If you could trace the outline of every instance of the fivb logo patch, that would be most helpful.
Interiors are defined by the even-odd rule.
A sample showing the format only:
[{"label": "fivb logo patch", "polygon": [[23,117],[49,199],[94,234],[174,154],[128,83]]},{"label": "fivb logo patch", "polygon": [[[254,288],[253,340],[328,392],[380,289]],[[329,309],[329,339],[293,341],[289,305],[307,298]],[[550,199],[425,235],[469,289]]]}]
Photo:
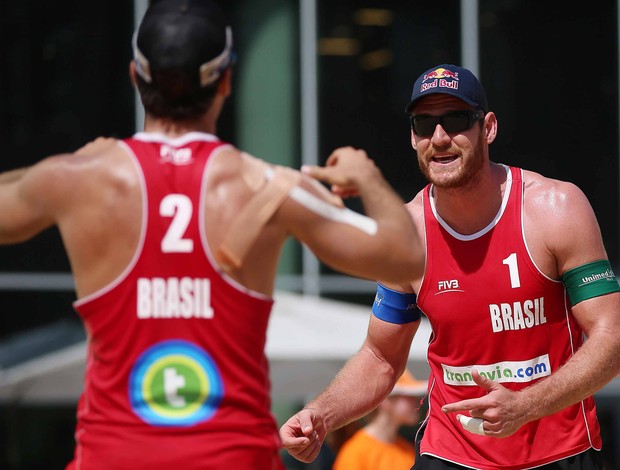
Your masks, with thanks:
[{"label": "fivb logo patch", "polygon": [[433,295],[437,295],[449,292],[464,292],[464,290],[460,289],[459,281],[456,279],[449,280],[442,280],[438,281],[438,291]]},{"label": "fivb logo patch", "polygon": [[185,341],[176,340],[162,342],[153,346],[144,352],[135,363],[130,376],[129,385],[130,402],[135,413],[147,423],[157,426],[190,426],[208,420],[216,411],[221,401],[224,392],[222,379],[215,363],[205,351],[193,344]]}]

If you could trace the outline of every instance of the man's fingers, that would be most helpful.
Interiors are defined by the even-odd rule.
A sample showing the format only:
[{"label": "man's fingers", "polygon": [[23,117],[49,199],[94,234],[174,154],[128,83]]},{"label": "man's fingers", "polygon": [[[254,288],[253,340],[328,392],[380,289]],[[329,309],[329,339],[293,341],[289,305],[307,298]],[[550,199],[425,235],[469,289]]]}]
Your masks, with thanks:
[{"label": "man's fingers", "polygon": [[[344,188],[349,189],[349,184],[345,175],[344,177],[340,171],[335,169],[335,167],[324,167],[305,165],[301,167],[301,172],[315,179],[332,185],[332,191],[340,195]],[[340,192],[334,190],[334,188],[339,188]]]},{"label": "man's fingers", "polygon": [[450,413],[458,411],[469,411],[482,408],[479,403],[479,399],[475,399],[471,400],[465,400],[448,404],[442,406],[442,411],[445,413]]},{"label": "man's fingers", "polygon": [[482,375],[476,370],[474,369],[472,372],[472,377],[475,383],[486,391],[490,391],[495,383],[495,382],[489,379]]},{"label": "man's fingers", "polygon": [[309,437],[311,439],[318,439],[319,437],[317,431],[323,427],[323,423],[322,419],[316,417],[314,411],[311,409],[304,409],[299,415],[299,425],[304,435]]},{"label": "man's fingers", "polygon": [[283,447],[291,451],[295,449],[299,449],[300,450],[305,448],[310,443],[310,439],[304,436],[300,437],[294,437],[288,436],[290,437],[283,438],[282,441]]},{"label": "man's fingers", "polygon": [[[469,411],[477,409],[484,409],[488,407],[488,403],[485,403],[485,397],[475,399],[465,400],[444,405],[442,409],[443,412],[448,413],[458,411]],[[501,388],[501,384],[490,379],[482,375],[475,369],[472,372],[472,377],[475,383],[486,392],[488,393],[497,388]]]},{"label": "man's fingers", "polygon": [[313,461],[318,454],[322,443],[318,433],[316,431],[312,431],[309,436],[306,437],[290,438],[283,442],[284,446],[288,453],[300,461],[308,463]]},{"label": "man's fingers", "polygon": [[[303,434],[306,438],[310,438],[315,432],[312,423],[310,419],[300,419],[299,426],[300,429]],[[301,437],[303,436],[298,436]]]},{"label": "man's fingers", "polygon": [[312,165],[303,165],[301,168],[301,172],[314,178],[317,179],[329,182],[336,179],[340,180],[342,177],[338,171],[335,167],[324,167]]},{"label": "man's fingers", "polygon": [[321,443],[316,432],[310,438],[310,442],[305,449],[298,453],[298,456],[302,458],[306,462],[310,462],[314,460],[320,451]]},{"label": "man's fingers", "polygon": [[484,420],[480,418],[476,418],[459,414],[455,416],[464,429],[474,434],[485,435],[485,431],[483,426],[484,424]]},{"label": "man's fingers", "polygon": [[312,165],[303,165],[301,168],[301,172],[310,176],[317,179],[322,179],[324,168],[318,166]]}]

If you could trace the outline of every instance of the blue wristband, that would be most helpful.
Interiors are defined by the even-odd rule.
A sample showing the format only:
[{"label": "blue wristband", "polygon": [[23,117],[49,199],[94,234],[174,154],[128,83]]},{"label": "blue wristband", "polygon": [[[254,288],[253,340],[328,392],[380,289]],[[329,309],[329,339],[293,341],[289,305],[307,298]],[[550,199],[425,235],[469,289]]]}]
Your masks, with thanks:
[{"label": "blue wristband", "polygon": [[405,293],[392,290],[377,283],[377,291],[373,305],[371,310],[375,317],[390,323],[401,324],[409,323],[417,321],[421,318],[422,313],[416,304],[417,296],[413,293]]}]

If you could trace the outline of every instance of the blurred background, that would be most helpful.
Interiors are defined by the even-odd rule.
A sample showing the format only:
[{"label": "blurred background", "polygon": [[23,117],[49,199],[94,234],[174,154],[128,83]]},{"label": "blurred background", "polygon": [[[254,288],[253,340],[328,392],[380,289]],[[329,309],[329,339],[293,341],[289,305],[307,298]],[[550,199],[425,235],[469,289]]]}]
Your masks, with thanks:
[{"label": "blurred background", "polygon": [[[476,72],[487,91],[489,102],[499,121],[499,136],[491,147],[491,159],[576,183],[587,195],[597,215],[613,268],[619,273],[619,139],[619,17],[617,0],[600,0],[590,8],[557,0],[455,0],[442,2],[393,0],[240,0],[221,3],[231,19],[238,60],[233,73],[234,90],[217,129],[220,137],[267,161],[298,167],[303,163],[322,163],[333,149],[346,144],[365,149],[405,200],[411,199],[425,184],[410,145],[409,122],[404,111],[416,76],[432,66],[447,62],[462,65]],[[132,34],[149,1],[0,0],[0,138],[3,144],[0,171],[30,165],[51,154],[74,150],[99,135],[125,137],[141,129],[143,116],[128,78]],[[0,469],[62,469],[72,454],[76,403],[83,371],[84,331],[71,306],[75,297],[68,263],[57,231],[53,229],[22,245],[0,248]],[[281,260],[273,321],[270,325],[268,355],[271,360],[275,416],[282,421],[327,384],[346,359],[362,344],[375,284],[335,274],[295,242],[290,242]],[[602,426],[607,469],[620,469],[620,386],[617,379],[595,396]],[[430,330],[424,322],[410,354],[410,369],[421,379],[428,373],[424,349]],[[286,461],[290,469],[330,469],[328,454],[310,466]],[[414,429],[404,430],[412,438]]]}]

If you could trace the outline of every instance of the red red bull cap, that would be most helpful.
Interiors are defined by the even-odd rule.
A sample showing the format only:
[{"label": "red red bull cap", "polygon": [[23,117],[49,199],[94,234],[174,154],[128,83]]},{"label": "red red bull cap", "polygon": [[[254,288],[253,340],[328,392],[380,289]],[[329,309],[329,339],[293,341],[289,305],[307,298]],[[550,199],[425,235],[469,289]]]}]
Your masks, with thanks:
[{"label": "red red bull cap", "polygon": [[472,106],[482,109],[485,113],[488,112],[488,105],[486,96],[486,92],[476,77],[470,70],[451,64],[441,64],[430,69],[421,74],[414,84],[411,100],[406,108],[406,112],[410,113],[415,103],[422,98],[431,94],[440,93],[449,94],[458,98]]}]

